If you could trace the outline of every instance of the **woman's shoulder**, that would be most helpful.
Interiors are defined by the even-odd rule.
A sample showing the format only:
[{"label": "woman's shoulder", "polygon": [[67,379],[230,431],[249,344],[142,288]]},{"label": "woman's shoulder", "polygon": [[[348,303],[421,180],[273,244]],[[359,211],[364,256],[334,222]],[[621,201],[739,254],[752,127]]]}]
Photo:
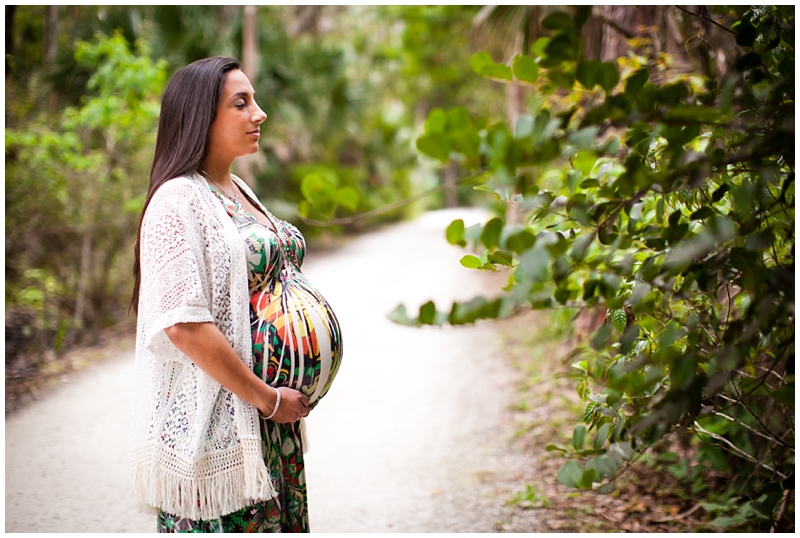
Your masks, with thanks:
[{"label": "woman's shoulder", "polygon": [[189,213],[195,213],[203,194],[202,186],[190,175],[185,176],[179,176],[165,181],[156,191],[149,202],[147,212],[152,213],[156,212]]},{"label": "woman's shoulder", "polygon": [[195,178],[190,175],[174,177],[166,181],[156,190],[150,203],[157,202],[165,203],[174,202],[184,203],[193,199],[201,193],[201,187]]}]

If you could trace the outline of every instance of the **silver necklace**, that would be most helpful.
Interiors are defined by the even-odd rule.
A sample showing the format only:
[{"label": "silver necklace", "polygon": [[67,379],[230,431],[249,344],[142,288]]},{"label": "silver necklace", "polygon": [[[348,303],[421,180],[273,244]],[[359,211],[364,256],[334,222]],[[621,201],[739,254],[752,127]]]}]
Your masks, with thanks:
[{"label": "silver necklace", "polygon": [[234,205],[239,206],[240,204],[238,196],[235,192],[235,185],[231,184],[234,186],[234,192],[233,196],[228,195],[222,187],[218,185],[208,173],[202,169],[198,170],[213,183],[220,191],[224,195],[232,201]]}]

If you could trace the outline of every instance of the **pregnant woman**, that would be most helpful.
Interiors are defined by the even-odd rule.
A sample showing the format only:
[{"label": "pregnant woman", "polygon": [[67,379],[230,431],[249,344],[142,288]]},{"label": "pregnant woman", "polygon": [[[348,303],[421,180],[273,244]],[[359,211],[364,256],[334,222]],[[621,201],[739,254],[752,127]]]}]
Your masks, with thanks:
[{"label": "pregnant woman", "polygon": [[135,499],[156,510],[158,532],[297,532],[309,530],[303,456],[305,441],[303,420],[328,391],[341,363],[342,345],[339,324],[329,304],[300,272],[306,245],[298,229],[272,216],[245,183],[229,172],[234,159],[257,151],[261,126],[267,117],[256,103],[253,88],[236,60],[222,56],[194,62],[175,73],[164,92],[153,164],[135,251],[133,306],[138,313],[133,416],[133,478]]}]

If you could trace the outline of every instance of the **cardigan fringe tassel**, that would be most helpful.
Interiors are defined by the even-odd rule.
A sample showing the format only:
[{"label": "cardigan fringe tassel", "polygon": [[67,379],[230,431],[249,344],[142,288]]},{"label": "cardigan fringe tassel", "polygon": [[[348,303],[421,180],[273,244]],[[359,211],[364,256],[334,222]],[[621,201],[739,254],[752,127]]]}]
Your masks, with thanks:
[{"label": "cardigan fringe tassel", "polygon": [[[216,473],[209,477],[188,477],[169,472],[163,466],[143,464],[134,466],[133,473],[134,497],[147,506],[194,520],[211,520],[236,511],[247,506],[271,499],[277,499],[277,494],[269,472],[260,456],[260,447],[256,451],[245,448],[244,465]],[[254,443],[245,441],[244,446]]]}]

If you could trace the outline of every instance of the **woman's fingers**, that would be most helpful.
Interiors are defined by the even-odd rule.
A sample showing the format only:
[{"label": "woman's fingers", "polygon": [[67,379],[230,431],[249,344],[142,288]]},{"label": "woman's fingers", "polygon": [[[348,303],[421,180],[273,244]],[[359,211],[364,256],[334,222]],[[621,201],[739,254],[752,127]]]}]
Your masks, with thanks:
[{"label": "woman's fingers", "polygon": [[301,418],[307,416],[311,410],[309,402],[307,397],[299,391],[285,387],[281,387],[280,390],[282,399],[278,410],[272,420],[279,423],[290,423],[295,422]]}]

